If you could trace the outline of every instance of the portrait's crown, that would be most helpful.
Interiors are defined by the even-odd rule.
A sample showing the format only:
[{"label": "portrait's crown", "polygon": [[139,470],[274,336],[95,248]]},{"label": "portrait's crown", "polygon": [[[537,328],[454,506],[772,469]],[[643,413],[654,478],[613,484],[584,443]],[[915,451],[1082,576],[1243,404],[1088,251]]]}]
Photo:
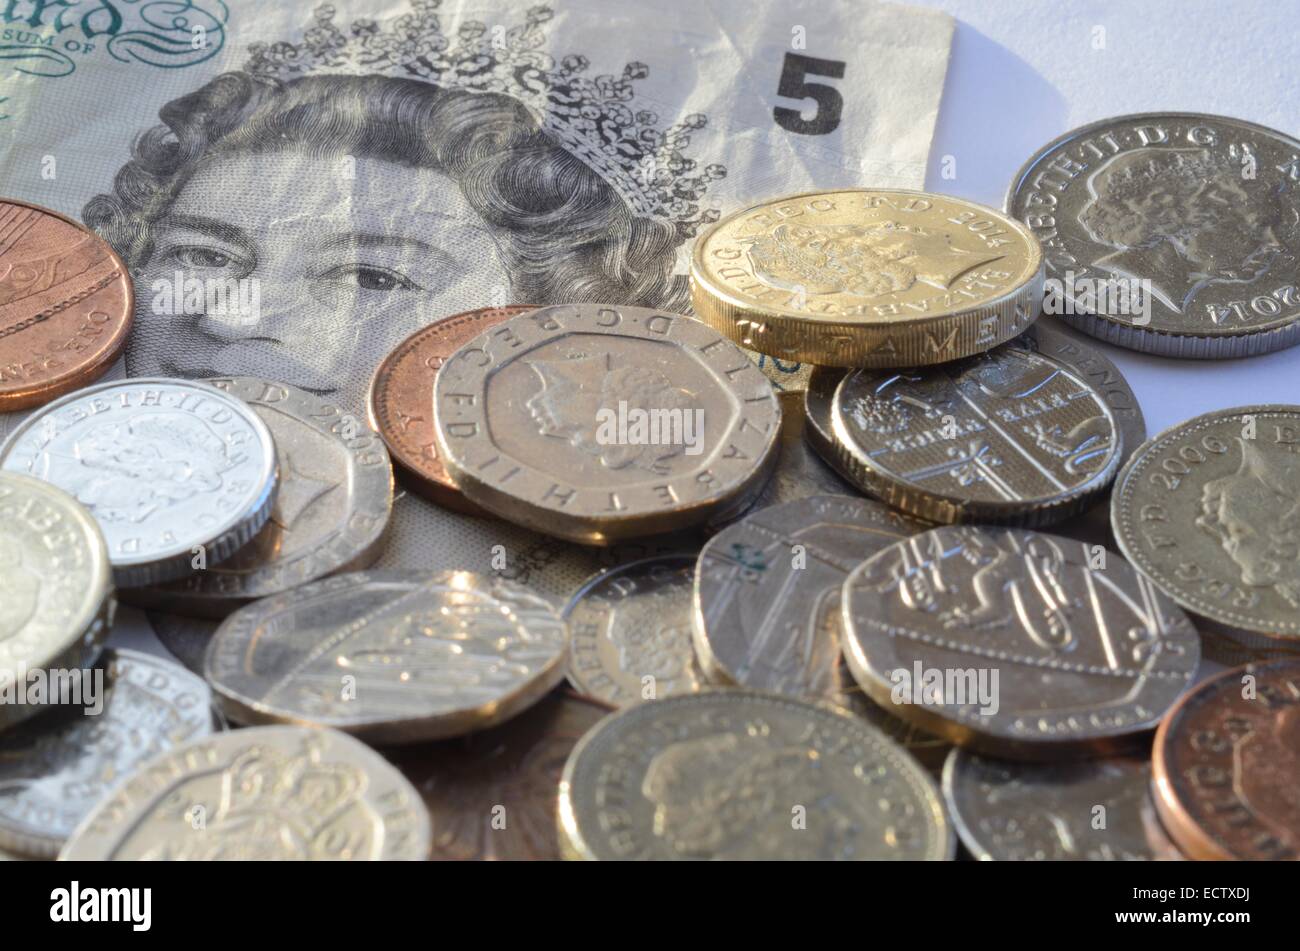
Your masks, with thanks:
[{"label": "portrait's crown", "polygon": [[1133,194],[1144,195],[1159,187],[1174,182],[1194,187],[1202,182],[1226,171],[1232,173],[1234,169],[1228,161],[1217,157],[1208,150],[1199,150],[1193,153],[1185,150],[1167,150],[1143,162],[1130,164],[1117,169],[1110,175],[1104,186],[1106,194],[1116,196]]},{"label": "portrait's crown", "polygon": [[347,34],[334,23],[336,9],[324,4],[314,11],[315,25],[306,30],[301,43],[250,44],[246,71],[258,77],[286,81],[311,73],[386,74],[425,80],[439,87],[505,94],[519,101],[536,117],[542,129],[615,188],[637,216],[665,218],[689,234],[718,217],[718,212],[698,205],[710,184],[726,175],[725,167],[714,163],[701,169],[686,154],[691,132],[703,128],[708,120],[701,114],[686,115],[681,122],[662,129],[656,113],[634,108],[634,83],[648,76],[648,66],[638,62],[627,63],[621,75],[585,76],[590,64],[584,56],[568,55],[558,62],[545,51],[545,26],[554,14],[547,6],[532,6],[519,26],[491,29],[479,21],[466,21],[451,38],[443,32],[437,12],[442,0],[411,0],[411,11],[382,23],[367,19],[354,20]]}]

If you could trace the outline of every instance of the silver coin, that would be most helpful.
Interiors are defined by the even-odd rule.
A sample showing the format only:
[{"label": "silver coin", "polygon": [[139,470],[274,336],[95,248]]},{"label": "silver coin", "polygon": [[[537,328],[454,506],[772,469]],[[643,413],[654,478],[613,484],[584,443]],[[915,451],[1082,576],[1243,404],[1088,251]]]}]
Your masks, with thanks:
[{"label": "silver coin", "polygon": [[111,626],[115,610],[108,555],[103,536],[90,513],[67,494],[45,482],[27,476],[0,472],[0,728],[39,713],[42,704],[10,702],[7,690],[17,688],[28,672],[83,667],[93,662]]},{"label": "silver coin", "polygon": [[[1075,370],[1103,396],[1115,419],[1122,436],[1119,463],[1121,467],[1147,436],[1145,418],[1136,395],[1119,369],[1099,348],[1088,343],[1086,338],[1064,329],[1048,318],[1040,318],[1023,334],[1014,340],[1011,345],[1043,353]],[[1110,525],[1109,498],[1092,505],[1085,511],[1053,525],[1053,532],[1094,544],[1115,548],[1115,543]]]},{"label": "silver coin", "polygon": [[1055,280],[1061,319],[1089,334],[1131,349],[1178,357],[1213,358],[1242,357],[1276,350],[1300,342],[1300,200],[1294,187],[1300,142],[1290,136],[1242,120],[1192,113],[1147,113],[1110,118],[1075,129],[1042,147],[1013,178],[1005,206],[1034,232],[1044,247],[1050,304]]},{"label": "silver coin", "polygon": [[1110,410],[1122,435],[1119,459],[1120,467],[1147,438],[1145,418],[1137,397],[1118,366],[1098,348],[1077,335],[1061,328],[1048,319],[1040,318],[1023,334],[1008,345],[1043,354],[1074,370],[1102,396]]},{"label": "silver coin", "polygon": [[696,652],[710,680],[799,697],[839,701],[842,697],[838,627],[823,623],[824,614],[839,611],[840,590],[845,579],[862,561],[903,538],[932,527],[928,524],[893,511],[879,502],[841,495],[819,495],[757,511],[715,535],[701,551],[695,573],[693,630]]},{"label": "silver coin", "polygon": [[962,843],[979,860],[1049,861],[1054,860],[1132,861],[1168,858],[1167,849],[1157,826],[1149,793],[1152,771],[1148,758],[1124,757],[1055,764],[1029,764],[987,759],[956,748],[945,763],[942,786],[946,804]]},{"label": "silver coin", "polygon": [[1202,619],[1198,627],[1201,634],[1203,659],[1207,667],[1212,666],[1219,670],[1240,666],[1249,663],[1261,663],[1274,660],[1289,659],[1300,660],[1300,639],[1294,638],[1283,639],[1234,629]]},{"label": "silver coin", "polygon": [[269,520],[256,537],[231,557],[173,583],[129,592],[130,602],[176,613],[221,617],[247,603],[333,574],[368,567],[381,553],[392,506],[393,482],[391,462],[383,441],[369,426],[342,411],[338,406],[298,388],[250,376],[204,381],[248,404],[268,427],[274,439],[280,476],[279,487]]},{"label": "silver coin", "polygon": [[575,744],[612,709],[606,704],[559,687],[524,714],[497,727],[449,741],[385,749],[384,754],[419,790],[436,824],[433,859],[443,861],[551,861],[561,859],[557,822],[559,784],[564,765]]},{"label": "silver coin", "polygon": [[952,859],[956,844],[935,783],[911,756],[869,724],[835,706],[745,690],[713,690],[642,704],[605,718],[578,743],[566,763],[560,788],[560,831],[567,858],[606,860],[653,859],[793,860]]},{"label": "silver coin", "polygon": [[619,707],[699,690],[705,685],[705,677],[699,666],[692,641],[692,600],[696,559],[692,554],[673,554],[653,557],[602,571],[578,589],[563,612],[571,635],[567,663],[569,681],[578,691]]},{"label": "silver coin", "polygon": [[[1119,462],[1121,466],[1146,438],[1145,419],[1138,400],[1121,371],[1102,351],[1041,317],[1026,332],[1006,345],[1045,354],[1075,371],[1103,396],[1115,419],[1122,436]],[[848,371],[841,368],[816,367],[810,376],[804,396],[805,440],[830,467],[842,467],[833,426],[833,405],[835,390]],[[1066,519],[1055,526],[1055,531],[1095,543],[1112,544],[1108,502],[1102,502],[1091,507],[1083,514]]]},{"label": "silver coin", "polygon": [[1050,357],[1005,345],[979,356],[916,370],[856,370],[843,378],[836,389],[832,411],[836,450],[842,467],[853,473],[856,484],[899,509],[928,520],[947,523],[972,521],[1029,526],[1050,524],[1084,509],[1108,487],[1118,468],[1123,439],[1104,397],[1076,372]]},{"label": "silver coin", "polygon": [[[693,535],[656,536],[601,548],[577,545],[495,521],[492,534],[483,531],[483,520],[437,508],[421,498],[407,495],[398,498],[398,511],[403,505],[423,507],[433,519],[421,525],[434,536],[442,565],[461,565],[523,586],[562,609],[577,588],[595,573],[645,558],[697,549],[701,540]],[[158,639],[187,668],[202,674],[205,651],[219,621],[150,610],[146,615]],[[380,563],[387,570],[397,571],[419,559],[393,557],[393,547],[403,551],[412,531],[411,523],[398,522],[393,528],[389,546]],[[380,593],[372,606],[379,607],[387,595]],[[479,540],[472,532],[481,533],[482,546],[470,542]]]},{"label": "silver coin", "polygon": [[60,854],[60,860],[423,860],[429,855],[432,842],[431,820],[417,790],[377,752],[339,731],[288,726],[268,726],[227,732],[189,742],[153,758],[121,783],[77,828]]},{"label": "silver coin", "polygon": [[497,515],[539,531],[587,544],[608,544],[625,538],[683,530],[727,509],[770,472],[779,431],[780,407],[770,382],[739,348],[696,319],[640,308],[561,304],[507,319],[470,341],[444,363],[435,381],[434,407],[439,445],[446,468],[465,496]]},{"label": "silver coin", "polygon": [[1225,409],[1203,414],[1167,429],[1140,447],[1118,477],[1112,496],[1112,521],[1119,548],[1141,571],[1185,608],[1211,624],[1234,631],[1281,638],[1300,637],[1300,405],[1258,405]]},{"label": "silver coin", "polygon": [[1200,657],[1199,636],[1179,607],[1120,557],[1065,538],[1013,529],[973,526],[944,526],[899,542],[860,565],[844,583],[845,654],[856,679],[867,693],[896,714],[976,751],[1018,760],[1065,759],[1123,748],[1154,727],[1195,676]]},{"label": "silver coin", "polygon": [[0,448],[0,469],[36,476],[65,490],[90,510],[105,535],[115,583],[120,588],[158,583],[191,574],[197,557],[216,565],[251,540],[267,521],[275,498],[277,471],[274,444],[269,430],[246,404],[206,384],[179,380],[139,378],[95,385],[54,401],[26,419]]},{"label": "silver coin", "polygon": [[210,640],[203,671],[227,717],[244,724],[286,722],[337,728],[375,743],[405,743],[456,736],[502,722],[533,704],[563,678],[565,624],[549,603],[518,585],[465,572],[445,572],[432,576],[415,573],[357,572],[326,579],[249,605],[228,617]]},{"label": "silver coin", "polygon": [[213,731],[211,694],[204,681],[171,662],[136,651],[110,650],[82,687],[81,706],[51,710],[0,735],[0,847],[40,858],[53,858],[82,819],[127,776],[153,756]]},{"label": "silver coin", "polygon": [[[902,747],[935,777],[939,776],[948,753],[953,747],[949,741],[897,716],[871,698],[855,681],[841,648],[838,670],[839,690],[836,696],[828,698],[830,702],[864,719]],[[843,644],[843,614],[838,596],[818,615],[819,637],[839,645]]]}]

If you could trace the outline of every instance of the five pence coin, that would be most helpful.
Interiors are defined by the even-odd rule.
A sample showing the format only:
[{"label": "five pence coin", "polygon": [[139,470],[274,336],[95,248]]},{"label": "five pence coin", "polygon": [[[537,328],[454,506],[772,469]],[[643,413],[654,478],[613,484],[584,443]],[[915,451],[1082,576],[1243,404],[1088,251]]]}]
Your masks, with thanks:
[{"label": "five pence coin", "polygon": [[68,492],[92,513],[105,537],[115,584],[120,588],[159,583],[191,574],[198,558],[211,565],[221,562],[253,538],[270,517],[278,483],[275,447],[269,429],[246,403],[207,384],[175,379],[136,378],[97,385],[57,399],[26,419],[0,448],[0,468],[40,478]]}]

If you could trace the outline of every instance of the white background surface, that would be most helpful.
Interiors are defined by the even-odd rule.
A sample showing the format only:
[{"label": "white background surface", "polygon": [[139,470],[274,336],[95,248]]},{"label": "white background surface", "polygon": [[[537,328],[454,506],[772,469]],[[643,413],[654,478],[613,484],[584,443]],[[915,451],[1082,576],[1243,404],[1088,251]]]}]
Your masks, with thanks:
[{"label": "white background surface", "polygon": [[[1072,128],[1113,115],[1153,111],[1206,112],[1254,121],[1296,137],[1300,131],[1300,0],[1103,0],[912,0],[912,5],[944,9],[956,19],[952,53],[927,175],[927,188],[1001,207],[1012,176],[1040,146]],[[1300,404],[1300,347],[1246,360],[1185,361],[1134,353],[1092,340],[1120,367],[1140,400],[1150,436],[1192,416],[1215,409],[1265,402]],[[939,172],[945,155],[954,156],[957,176],[946,181]],[[1104,28],[1105,48],[1093,48],[1094,28]]]}]

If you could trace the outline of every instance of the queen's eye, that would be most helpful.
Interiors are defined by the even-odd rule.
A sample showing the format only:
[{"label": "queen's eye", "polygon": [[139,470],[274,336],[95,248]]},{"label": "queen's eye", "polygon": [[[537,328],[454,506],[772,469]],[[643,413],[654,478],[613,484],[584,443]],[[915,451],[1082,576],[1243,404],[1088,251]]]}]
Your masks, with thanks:
[{"label": "queen's eye", "polygon": [[214,270],[225,269],[236,263],[236,259],[231,255],[218,249],[204,246],[179,246],[170,251],[169,256],[182,267],[197,270]]},{"label": "queen's eye", "polygon": [[325,280],[335,283],[355,286],[363,290],[379,292],[419,289],[418,285],[400,273],[389,269],[372,266],[358,265],[334,267],[322,275]]}]

